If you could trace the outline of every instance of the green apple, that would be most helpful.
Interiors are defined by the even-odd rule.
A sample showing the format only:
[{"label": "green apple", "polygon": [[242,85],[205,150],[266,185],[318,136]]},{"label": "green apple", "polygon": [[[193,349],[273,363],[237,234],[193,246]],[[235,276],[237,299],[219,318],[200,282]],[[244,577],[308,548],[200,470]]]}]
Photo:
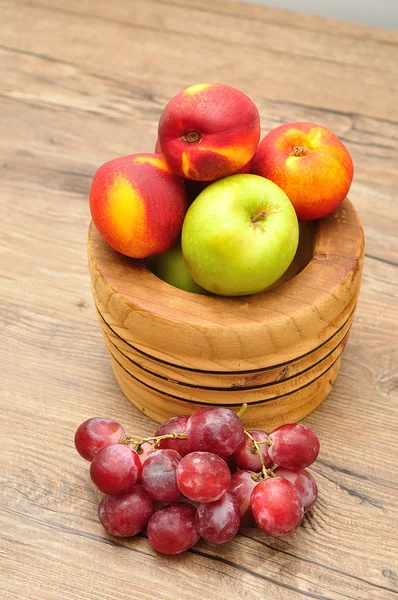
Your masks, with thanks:
[{"label": "green apple", "polygon": [[211,184],[196,198],[188,210],[183,225],[181,242],[184,258],[192,278],[202,287],[215,294],[229,296],[249,295],[262,291],[275,282],[286,271],[293,259],[297,248],[299,231],[297,218],[294,208],[286,194],[276,184],[260,176],[248,174],[240,174],[226,177]]},{"label": "green apple", "polygon": [[199,286],[192,278],[188,270],[183,257],[180,240],[174,246],[164,253],[157,255],[153,255],[144,261],[146,265],[156,276],[172,286],[182,289],[186,291],[201,294],[208,294],[208,292]]}]

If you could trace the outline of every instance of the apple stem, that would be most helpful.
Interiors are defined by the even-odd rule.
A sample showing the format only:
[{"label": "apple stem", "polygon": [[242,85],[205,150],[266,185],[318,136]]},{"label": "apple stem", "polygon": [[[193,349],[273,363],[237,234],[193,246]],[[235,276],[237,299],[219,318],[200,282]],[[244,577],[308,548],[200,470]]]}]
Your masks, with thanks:
[{"label": "apple stem", "polygon": [[255,223],[263,219],[266,215],[266,211],[264,210],[258,213],[251,216],[251,219],[252,223]]}]

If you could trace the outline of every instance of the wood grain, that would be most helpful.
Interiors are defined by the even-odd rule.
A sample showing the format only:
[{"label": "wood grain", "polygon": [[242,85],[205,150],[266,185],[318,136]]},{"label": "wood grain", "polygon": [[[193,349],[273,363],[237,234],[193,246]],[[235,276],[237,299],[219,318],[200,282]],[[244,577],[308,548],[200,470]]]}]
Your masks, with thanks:
[{"label": "wood grain", "polygon": [[[153,600],[190,600],[197,597],[209,600],[316,599],[392,600],[398,596],[397,531],[397,362],[398,174],[397,33],[222,0],[153,0],[125,2],[119,0],[39,1],[0,0],[0,106],[0,208],[1,212],[0,269],[1,383],[0,468],[0,597],[9,600]],[[294,536],[275,541],[250,528],[221,548],[202,542],[183,556],[167,559],[153,552],[144,536],[123,543],[107,536],[96,520],[97,497],[89,482],[86,463],[75,454],[72,441],[76,425],[97,413],[119,419],[133,437],[151,433],[155,425],[125,399],[114,380],[92,300],[86,257],[88,216],[87,195],[92,175],[100,164],[116,156],[153,149],[160,109],[173,94],[189,84],[206,80],[220,80],[243,89],[258,104],[264,132],[284,122],[303,120],[319,122],[338,134],[352,153],[356,171],[351,195],[365,227],[366,251],[361,293],[339,376],[326,402],[304,421],[319,433],[322,443],[321,456],[312,469],[321,491],[318,505]]]}]

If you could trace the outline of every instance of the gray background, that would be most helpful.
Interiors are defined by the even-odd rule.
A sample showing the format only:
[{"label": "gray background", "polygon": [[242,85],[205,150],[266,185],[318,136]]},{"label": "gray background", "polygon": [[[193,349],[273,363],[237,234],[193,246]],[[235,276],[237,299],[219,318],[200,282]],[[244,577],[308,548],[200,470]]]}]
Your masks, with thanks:
[{"label": "gray background", "polygon": [[383,27],[391,29],[398,29],[398,0],[245,0],[248,2],[266,5],[278,8],[291,10],[308,14],[340,19],[362,24]]}]

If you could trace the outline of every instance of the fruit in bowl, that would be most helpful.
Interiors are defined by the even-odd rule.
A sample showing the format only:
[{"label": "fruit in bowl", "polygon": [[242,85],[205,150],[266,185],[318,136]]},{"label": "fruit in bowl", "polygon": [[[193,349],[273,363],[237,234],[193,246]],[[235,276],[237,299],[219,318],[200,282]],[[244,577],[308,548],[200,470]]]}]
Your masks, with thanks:
[{"label": "fruit in bowl", "polygon": [[167,251],[175,242],[179,236],[187,207],[186,191],[183,179],[174,173],[161,155],[141,153],[114,159],[101,166],[94,175],[90,191],[90,209],[94,224],[111,247],[121,253],[134,258],[142,258]]},{"label": "fruit in bowl", "polygon": [[196,282],[210,292],[221,295],[234,296],[254,294],[263,290],[276,281],[286,271],[293,259],[298,245],[298,222],[293,206],[284,192],[272,182],[256,175],[242,174],[224,178],[211,184],[199,195],[190,207],[185,218],[182,231],[182,250],[189,271]]},{"label": "fruit in bowl", "polygon": [[260,143],[252,163],[252,172],[273,181],[285,191],[295,208],[299,220],[313,220],[321,218],[333,211],[347,196],[353,177],[353,163],[349,152],[337,136],[323,126],[305,122],[299,122],[281,125],[267,134]]},{"label": "fruit in bowl", "polygon": [[251,99],[242,92],[230,86],[219,83],[204,83],[191,86],[177,94],[166,106],[161,115],[158,128],[159,147],[173,171],[183,177],[200,181],[212,181],[232,174],[246,165],[254,155],[260,136],[260,121],[258,109]]},{"label": "fruit in bowl", "polygon": [[188,270],[182,253],[180,240],[174,246],[164,253],[157,255],[153,255],[145,260],[145,263],[152,273],[165,282],[175,287],[192,293],[203,294],[209,293],[194,281]]}]

